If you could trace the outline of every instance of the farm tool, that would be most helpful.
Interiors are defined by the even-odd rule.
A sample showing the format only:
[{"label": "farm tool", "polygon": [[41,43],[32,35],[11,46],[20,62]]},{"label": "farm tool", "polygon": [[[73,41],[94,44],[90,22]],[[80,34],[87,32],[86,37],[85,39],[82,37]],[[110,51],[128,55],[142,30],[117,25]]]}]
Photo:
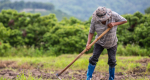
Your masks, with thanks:
[{"label": "farm tool", "polygon": [[[85,48],[73,61],[60,72],[55,75],[61,80],[61,78],[59,76],[67,69],[79,58],[87,51],[87,48]],[[87,47],[90,47],[95,44],[98,40],[106,34],[111,28],[106,29],[97,39],[96,39]]]}]

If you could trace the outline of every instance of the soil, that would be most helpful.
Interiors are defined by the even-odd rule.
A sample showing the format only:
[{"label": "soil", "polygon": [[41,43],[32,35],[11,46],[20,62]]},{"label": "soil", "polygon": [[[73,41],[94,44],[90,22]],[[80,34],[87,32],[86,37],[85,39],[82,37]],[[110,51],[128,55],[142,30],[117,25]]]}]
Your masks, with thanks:
[{"label": "soil", "polygon": [[[0,61],[0,77],[2,77],[8,79],[16,80],[20,76],[23,74],[27,77],[32,76],[36,78],[42,78],[44,80],[59,80],[56,76],[56,74],[60,72],[61,71],[46,70],[42,69],[38,69],[31,66],[26,63],[23,65],[17,65],[17,62],[13,61]],[[150,74],[145,74],[146,70],[146,67],[145,67],[150,61],[150,59],[143,59],[136,62],[143,64],[142,65],[144,66],[140,67],[137,67],[131,71],[129,71],[126,73],[118,72],[120,73],[115,73],[115,80],[123,80],[127,79],[128,80],[137,79],[141,77],[141,78],[146,77],[144,78],[149,78],[150,80]],[[82,70],[68,70],[63,73],[62,74],[60,77],[61,78],[64,80],[86,80],[86,71]],[[93,77],[92,80],[108,80],[109,75],[108,72],[104,73],[98,72],[97,71],[93,73]],[[149,69],[148,71],[150,71]]]}]

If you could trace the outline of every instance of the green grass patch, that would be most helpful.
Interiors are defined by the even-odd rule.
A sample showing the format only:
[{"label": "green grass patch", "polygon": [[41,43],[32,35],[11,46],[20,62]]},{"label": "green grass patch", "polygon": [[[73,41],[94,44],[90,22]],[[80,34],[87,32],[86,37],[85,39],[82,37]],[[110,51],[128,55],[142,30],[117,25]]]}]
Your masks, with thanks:
[{"label": "green grass patch", "polygon": [[[63,55],[56,57],[57,56],[41,57],[1,57],[0,60],[3,61],[16,61],[18,65],[21,65],[28,64],[36,68],[46,69],[55,70],[61,70],[63,69],[74,60],[77,56],[77,54],[71,54],[73,55],[69,54],[71,55],[65,54],[67,55]],[[122,56],[118,56],[116,57],[117,61],[116,72],[123,72],[121,71],[125,72],[129,70],[133,70],[131,69],[138,67],[136,66],[140,67],[141,65],[142,64],[135,62],[138,60],[140,60],[144,58],[148,58],[146,57],[142,57],[138,56],[140,57],[135,56],[127,57]],[[91,55],[92,57],[92,54],[85,54],[79,58],[69,69],[72,70],[87,70],[88,65],[89,63],[89,59]],[[106,55],[101,55],[98,62],[96,66],[96,71],[104,72],[108,71],[108,67],[109,67],[107,63],[108,61],[108,56]],[[147,69],[148,71],[150,68],[150,64],[148,64]],[[43,67],[40,67],[40,65],[43,65]]]},{"label": "green grass patch", "polygon": [[[53,73],[53,71],[57,70],[61,71],[62,70],[75,59],[78,55],[79,54],[66,54],[56,57],[57,56],[42,57],[0,57],[0,61],[16,61],[18,66],[24,65],[31,66],[35,68],[51,70],[52,72],[50,73]],[[114,72],[119,73],[123,73],[123,75],[127,75],[128,71],[133,71],[136,67],[141,68],[144,66],[140,63],[136,61],[138,61],[144,59],[148,59],[148,57],[134,56],[116,56],[117,62],[116,71]],[[86,71],[88,67],[89,62],[89,58],[93,55],[91,54],[84,54],[72,65],[67,69],[70,70],[81,70]],[[108,60],[108,56],[106,53],[105,55],[101,55],[97,64],[96,67],[95,71],[101,72],[104,73],[108,73],[108,71],[109,65],[107,64]],[[22,75],[18,76],[17,80],[42,80],[42,78],[39,78],[37,79],[31,75],[30,74],[27,78],[23,73]],[[146,68],[146,72],[141,74],[149,74],[150,70],[150,65],[149,63],[145,66]],[[149,80],[146,78],[142,77],[137,79],[136,80]],[[0,80],[6,80],[8,79],[0,78]],[[130,79],[134,80],[136,79],[132,79],[132,77],[128,79]],[[73,75],[72,78],[73,79],[74,79]],[[43,67],[40,66],[43,65]]]}]

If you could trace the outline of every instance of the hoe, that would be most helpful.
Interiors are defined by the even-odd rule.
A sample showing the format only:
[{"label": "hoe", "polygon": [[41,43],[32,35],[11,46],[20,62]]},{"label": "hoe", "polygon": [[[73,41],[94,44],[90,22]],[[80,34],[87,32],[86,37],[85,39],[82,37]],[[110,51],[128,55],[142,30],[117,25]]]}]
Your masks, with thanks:
[{"label": "hoe", "polygon": [[[67,69],[79,58],[88,50],[85,48],[73,61],[60,72],[56,74],[57,77],[61,80],[62,80],[59,76]],[[111,28],[106,29],[97,39],[96,39],[88,46],[90,47],[95,44],[98,40],[106,34]]]}]

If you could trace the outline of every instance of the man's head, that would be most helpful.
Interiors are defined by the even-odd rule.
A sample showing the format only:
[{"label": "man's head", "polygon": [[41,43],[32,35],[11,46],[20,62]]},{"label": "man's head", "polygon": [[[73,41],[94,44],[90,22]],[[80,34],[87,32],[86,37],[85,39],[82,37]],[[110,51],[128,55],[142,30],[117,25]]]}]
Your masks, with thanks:
[{"label": "man's head", "polygon": [[94,11],[93,16],[94,20],[103,22],[104,21],[105,21],[111,17],[112,11],[110,9],[103,7],[99,7]]}]

